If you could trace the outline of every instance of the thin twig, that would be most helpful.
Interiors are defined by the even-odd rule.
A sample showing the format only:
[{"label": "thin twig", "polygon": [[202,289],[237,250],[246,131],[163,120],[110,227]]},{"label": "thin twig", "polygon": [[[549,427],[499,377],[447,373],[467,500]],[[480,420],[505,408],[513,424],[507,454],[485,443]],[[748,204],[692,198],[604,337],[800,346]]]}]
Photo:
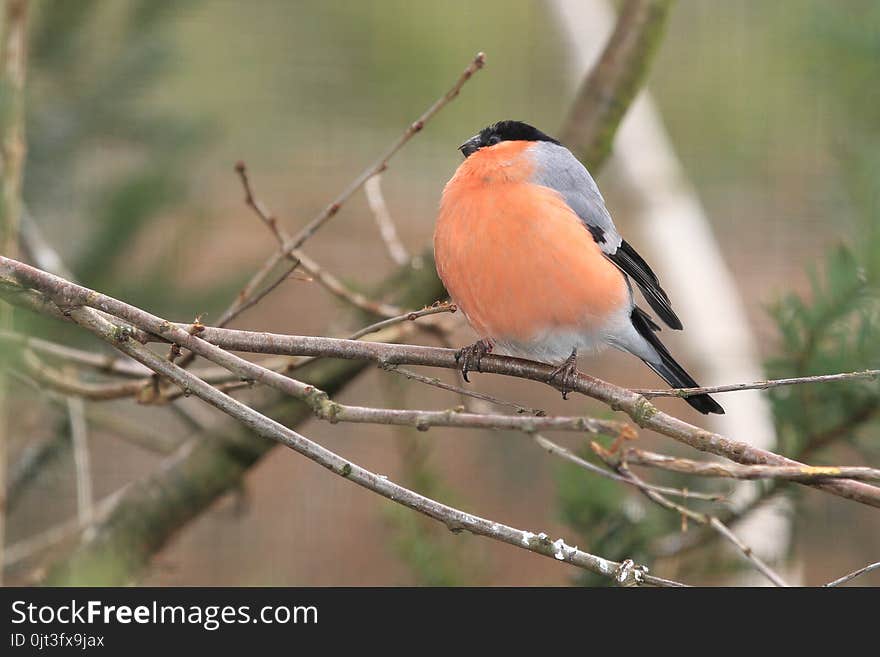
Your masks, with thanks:
[{"label": "thin twig", "polygon": [[46,240],[40,227],[29,212],[23,205],[21,215],[21,246],[39,268],[67,279],[74,280],[73,272],[67,267],[57,250]]},{"label": "thin twig", "polygon": [[392,317],[401,313],[401,309],[393,305],[374,301],[362,294],[350,289],[337,278],[321,266],[313,259],[300,250],[286,251],[283,246],[293,238],[279,224],[276,217],[256,195],[244,161],[239,161],[235,168],[245,192],[245,202],[253,210],[274,236],[279,245],[280,255],[291,260],[293,267],[299,266],[335,296],[369,313],[387,317]]},{"label": "thin twig", "polygon": [[269,275],[290,253],[299,248],[330,219],[338,213],[343,204],[349,200],[369,178],[386,170],[391,159],[410,139],[421,131],[429,120],[457,96],[464,85],[485,64],[485,55],[481,51],[472,61],[449,91],[431,105],[417,120],[410,124],[404,132],[380,158],[357,177],[323,210],[290,239],[285,241],[281,248],[270,257],[239,293],[234,301],[220,316],[216,321],[217,326],[224,326],[241,312],[257,303],[286,278],[296,265],[288,262],[269,284],[263,285]]},{"label": "thin twig", "polygon": [[[25,85],[27,65],[28,0],[6,0],[4,20],[0,37],[0,85],[2,89],[3,105],[0,115],[0,161],[2,165],[2,188],[0,192],[0,253],[13,258],[18,258],[22,205],[21,191],[27,144],[25,137]],[[6,533],[6,478],[10,424],[10,403],[8,381],[0,376],[0,562],[2,564]],[[0,307],[0,332],[13,329],[13,309],[5,304]],[[0,586],[3,582],[3,573],[0,569]]]},{"label": "thin twig", "polygon": [[[878,408],[876,404],[870,404],[856,410],[831,428],[822,430],[809,436],[806,444],[797,455],[798,459],[805,460],[816,451],[856,430],[859,425],[872,419]],[[665,558],[678,555],[705,545],[717,537],[716,533],[707,531],[705,532],[694,532],[685,539],[680,535],[673,535],[662,537],[654,542],[651,552]],[[750,499],[724,514],[723,521],[729,525],[743,520],[750,514],[787,490],[782,486],[783,480],[771,479]]]},{"label": "thin twig", "polygon": [[[240,422],[259,435],[279,442],[337,474],[367,489],[443,523],[454,532],[465,530],[563,561],[611,578],[618,572],[619,564],[566,545],[562,539],[551,541],[545,536],[523,531],[461,511],[420,495],[339,456],[292,430],[213,388],[179,366],[160,357],[142,345],[130,339],[120,339],[120,327],[109,322],[91,309],[78,308],[70,311],[71,319],[123,352]],[[679,584],[653,577],[638,569],[634,577],[644,583],[663,585]]]},{"label": "thin twig", "polygon": [[[10,568],[27,559],[53,546],[66,540],[87,529],[90,525],[79,517],[72,517],[57,525],[8,546],[4,557],[3,568]],[[91,525],[107,516],[121,498],[128,486],[125,486],[97,502],[94,506],[94,512],[90,521]]]},{"label": "thin twig", "polygon": [[869,573],[880,568],[880,561],[866,566],[824,585],[826,587],[836,587],[864,574]]},{"label": "thin twig", "polygon": [[542,410],[524,406],[483,393],[478,392],[454,385],[445,383],[434,377],[428,377],[395,365],[389,365],[382,368],[386,371],[400,374],[410,380],[414,380],[425,384],[472,398],[488,402],[497,405],[513,409],[518,413],[536,416],[545,416],[546,412]]},{"label": "thin twig", "polygon": [[[319,389],[241,358],[203,340],[199,336],[205,329],[200,325],[191,325],[185,329],[137,308],[98,293],[82,296],[86,289],[67,282],[67,290],[56,297],[57,302],[63,297],[70,304],[76,296],[84,297],[78,301],[89,306],[96,301],[113,311],[105,310],[142,328],[149,333],[166,337],[169,341],[230,370],[246,381],[259,381],[308,404],[317,417],[332,422],[375,423],[415,427],[423,431],[433,426],[499,429],[517,429],[523,431],[556,430],[610,434],[615,435],[623,430],[622,423],[579,416],[540,417],[478,414],[462,413],[455,409],[437,411],[383,409],[345,405],[330,400],[328,395]],[[123,328],[118,339],[129,340],[129,335]],[[41,272],[45,277],[52,275]]]},{"label": "thin twig", "polygon": [[[543,449],[550,453],[574,464],[594,474],[616,481],[641,488],[641,486],[635,483],[631,479],[599,467],[582,458],[573,452],[539,434],[532,434],[533,440]],[[643,481],[643,487],[656,492],[691,499],[697,499],[716,502],[723,501],[726,497],[725,495],[704,493],[655,485]]]},{"label": "thin twig", "polygon": [[617,458],[597,443],[593,442],[591,446],[596,454],[611,467],[615,468],[620,474],[628,478],[638,487],[644,495],[659,505],[676,512],[682,516],[712,528],[737,548],[743,555],[749,561],[776,586],[785,587],[789,585],[749,547],[715,516],[695,511],[670,500],[662,494],[648,488],[646,483],[630,471],[624,458]]},{"label": "thin twig", "polygon": [[[0,287],[0,296],[7,296],[14,301],[20,300],[15,290],[23,286],[41,291],[64,306],[86,305],[117,316],[135,325],[138,329],[119,329],[127,337],[178,342],[189,350],[210,355],[213,361],[242,375],[274,386],[291,394],[303,395],[320,410],[326,403],[317,392],[303,390],[303,384],[233,356],[228,350],[287,355],[326,356],[349,359],[369,360],[382,364],[429,365],[458,370],[456,352],[450,349],[301,336],[294,336],[200,327],[196,341],[189,332],[191,326],[173,324],[122,302],[8,258],[0,257],[0,278],[6,279]],[[739,463],[796,466],[804,464],[694,426],[659,410],[643,397],[628,390],[583,374],[579,374],[570,384],[571,390],[592,397],[628,414],[639,426],[654,430],[699,450],[726,457]],[[553,370],[552,366],[514,358],[489,354],[481,360],[481,371],[529,379],[547,383]],[[824,479],[807,485],[875,507],[880,506],[880,488],[849,479]],[[35,308],[48,308],[48,304],[35,303]],[[53,315],[64,317],[64,312]]]},{"label": "thin twig", "polygon": [[[108,430],[122,440],[145,450],[165,456],[171,453],[180,446],[181,441],[174,436],[145,424],[123,416],[99,405],[85,405],[86,420],[92,425]],[[61,408],[65,409],[71,396],[58,393],[52,389],[21,373],[10,371],[10,374],[42,395],[49,401]],[[19,460],[19,466],[15,469],[19,472],[30,469],[28,462],[35,463],[39,458],[25,456]],[[24,475],[18,475],[17,479],[22,479]],[[11,482],[10,488],[14,488],[14,482]]]},{"label": "thin twig", "polygon": [[402,313],[403,309],[392,304],[371,299],[365,295],[352,289],[320,265],[316,261],[301,250],[294,250],[291,255],[299,261],[299,266],[334,296],[372,315],[387,317],[394,317]]},{"label": "thin twig", "polygon": [[145,384],[142,380],[114,381],[109,383],[101,382],[86,382],[47,365],[32,351],[26,351],[21,354],[21,361],[29,375],[43,384],[67,395],[94,400],[110,400],[130,397],[139,393]]},{"label": "thin twig", "polygon": [[598,61],[579,88],[561,132],[561,142],[568,144],[595,175],[609,153],[617,127],[642,85],[663,34],[672,0],[627,0],[621,8],[614,29]]},{"label": "thin twig", "polygon": [[715,386],[688,388],[664,389],[634,389],[633,391],[648,398],[659,397],[688,397],[700,394],[709,394],[757,389],[761,390],[784,386],[852,380],[856,379],[875,380],[880,376],[880,369],[852,372],[757,381],[750,383],[731,384]]},{"label": "thin twig", "polygon": [[350,336],[349,339],[356,340],[366,335],[377,332],[381,330],[402,322],[410,321],[414,321],[422,317],[443,313],[455,313],[457,310],[457,305],[450,303],[436,303],[421,310],[405,312],[362,328]]},{"label": "thin twig", "polygon": [[137,377],[142,378],[150,374],[149,370],[137,363],[110,353],[104,354],[82,350],[26,335],[9,331],[0,331],[0,343],[18,346],[24,349],[56,358],[72,364],[89,367],[102,372],[128,377]]},{"label": "thin twig", "polygon": [[245,203],[254,210],[254,211],[272,233],[279,245],[282,246],[287,239],[275,216],[256,196],[252,187],[245,162],[240,160],[235,166],[235,170],[238,175],[245,193]]},{"label": "thin twig", "polygon": [[376,174],[367,180],[364,185],[365,194],[370,208],[373,214],[384,244],[392,261],[400,266],[409,264],[412,258],[400,239],[396,227],[386,203],[381,188],[381,174]]},{"label": "thin twig", "polygon": [[94,504],[92,488],[92,479],[88,443],[88,430],[84,402],[81,398],[73,397],[67,397],[67,404],[75,469],[77,497],[77,516],[81,526],[87,528],[91,527],[94,520]]},{"label": "thin twig", "polygon": [[625,452],[625,458],[629,464],[647,466],[685,474],[708,477],[719,477],[746,480],[769,479],[781,479],[801,482],[816,481],[832,478],[841,478],[865,481],[880,481],[880,470],[868,467],[854,466],[791,466],[745,465],[715,462],[704,462],[668,456],[629,447]]}]

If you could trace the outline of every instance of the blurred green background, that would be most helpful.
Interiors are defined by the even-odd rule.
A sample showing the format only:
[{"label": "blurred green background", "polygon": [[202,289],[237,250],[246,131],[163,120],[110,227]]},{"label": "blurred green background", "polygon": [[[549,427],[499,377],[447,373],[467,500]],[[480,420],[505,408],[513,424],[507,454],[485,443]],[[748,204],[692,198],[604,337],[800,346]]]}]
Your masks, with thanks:
[{"label": "blurred green background", "polygon": [[[455,147],[482,126],[505,117],[526,120],[553,134],[569,109],[574,71],[551,3],[501,0],[484,2],[152,0],[45,0],[34,4],[28,89],[28,154],[24,199],[35,220],[81,282],[175,319],[215,316],[275,244],[246,206],[232,166],[244,159],[260,197],[291,232],[315,215],[450,84],[478,50],[487,52],[487,68],[393,160],[382,185],[405,244],[415,253],[429,244],[439,193],[461,158]],[[811,315],[798,326],[785,325],[823,289],[829,298],[828,324],[840,330],[822,334],[812,367],[878,367],[876,300],[880,168],[880,5],[869,0],[832,3],[816,0],[678,0],[648,82],[682,163],[698,191],[738,283],[770,373],[791,373],[802,336],[821,320]],[[160,552],[145,584],[564,584],[578,581],[576,569],[475,538],[448,534],[285,451],[277,450],[250,473],[242,490],[222,500]],[[679,520],[645,508],[635,492],[615,490],[583,473],[567,471],[521,436],[433,429],[430,433],[312,423],[302,429],[309,436],[367,466],[485,517],[566,537],[603,556],[651,558],[649,539],[678,530]],[[793,557],[806,583],[820,583],[874,560],[880,552],[880,521],[867,509],[810,491],[798,495]],[[324,266],[360,288],[392,272],[363,195],[357,194],[307,248]],[[314,284],[294,278],[235,326],[304,334],[325,333],[342,307]],[[13,543],[74,513],[69,454],[47,464],[10,511],[8,540]],[[99,426],[90,433],[96,490],[99,497],[158,466],[159,457],[116,440]],[[341,396],[350,403],[442,408],[455,398],[370,372]],[[877,401],[876,383],[864,385],[857,400],[841,388],[822,402],[784,395],[775,400],[780,429],[802,440],[809,428],[790,420],[807,404],[816,404],[816,421]],[[34,443],[67,431],[64,415],[24,389],[11,462]],[[878,464],[878,435],[872,411],[850,439],[820,454],[821,462]],[[548,390],[477,376],[477,386],[553,411],[573,411]],[[652,376],[608,354],[596,363],[595,373],[633,385],[654,386]],[[182,431],[179,419],[117,401],[109,407],[169,431]],[[609,167],[599,179],[617,223],[626,232],[626,205]],[[95,346],[80,334],[18,314],[19,325],[40,333]],[[856,247],[836,281],[827,281],[826,254],[844,242]],[[835,307],[836,290],[852,279],[860,286],[856,305]],[[38,566],[27,562],[10,572],[10,580],[29,581]],[[681,557],[663,566],[713,579]],[[863,346],[848,343],[857,321],[868,322]],[[659,405],[682,412],[674,400]],[[461,344],[473,339],[462,327]]]}]

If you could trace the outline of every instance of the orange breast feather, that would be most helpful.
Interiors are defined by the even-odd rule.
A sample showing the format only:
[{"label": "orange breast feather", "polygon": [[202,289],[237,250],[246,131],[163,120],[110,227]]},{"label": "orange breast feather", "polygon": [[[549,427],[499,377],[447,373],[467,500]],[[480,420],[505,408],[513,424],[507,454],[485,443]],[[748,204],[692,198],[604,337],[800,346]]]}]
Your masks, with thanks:
[{"label": "orange breast feather", "polygon": [[528,158],[518,153],[493,154],[479,151],[465,161],[444,191],[434,238],[435,255],[438,272],[452,298],[465,313],[472,326],[481,336],[527,341],[555,328],[596,331],[627,302],[629,293],[623,275],[602,253],[589,232],[559,194],[547,188],[531,184]]}]

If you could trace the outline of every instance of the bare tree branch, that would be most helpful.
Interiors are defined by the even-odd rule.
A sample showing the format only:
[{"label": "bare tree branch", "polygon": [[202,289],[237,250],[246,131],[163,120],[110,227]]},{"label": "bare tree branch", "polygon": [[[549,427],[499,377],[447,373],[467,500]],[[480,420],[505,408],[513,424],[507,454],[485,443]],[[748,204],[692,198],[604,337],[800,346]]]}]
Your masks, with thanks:
[{"label": "bare tree branch", "polygon": [[[857,430],[861,425],[872,420],[876,413],[876,406],[872,404],[855,410],[849,415],[830,428],[819,430],[809,436],[806,444],[796,456],[802,461],[817,451]],[[785,479],[770,479],[757,494],[734,508],[719,515],[725,524],[732,524],[745,520],[754,512],[763,508],[784,492]],[[654,541],[652,552],[663,558],[679,555],[705,545],[719,536],[713,532],[704,532],[690,532],[687,536],[679,534],[666,536]]]},{"label": "bare tree branch", "polygon": [[569,450],[539,434],[532,434],[533,439],[539,447],[550,453],[578,466],[594,474],[640,488],[645,488],[660,493],[687,498],[711,501],[720,501],[724,499],[724,495],[702,493],[697,491],[691,491],[656,485],[645,482],[637,484],[632,479],[601,468],[578,456]]},{"label": "bare tree branch", "polygon": [[[96,537],[78,546],[75,551],[57,562],[49,572],[45,582],[53,584],[122,584],[130,582],[147,566],[151,557],[178,531],[206,510],[221,495],[240,486],[244,474],[275,446],[274,442],[256,439],[253,433],[233,421],[226,421],[193,434],[162,467],[132,484],[111,512],[96,525]],[[392,302],[405,307],[419,307],[442,295],[444,290],[430,266],[417,270],[404,270],[386,280],[381,287],[393,296]],[[333,395],[354,380],[366,367],[365,361],[313,360],[297,370],[297,377]],[[313,415],[305,405],[268,390],[256,396],[253,402],[255,408],[262,409],[287,426],[295,427]],[[11,297],[23,306],[60,319],[65,318],[56,306],[39,295],[10,289]],[[382,339],[397,339],[408,334],[407,325],[400,325],[383,332]]]},{"label": "bare tree branch", "polygon": [[[127,354],[227,414],[233,417],[259,435],[279,442],[337,474],[367,489],[443,523],[452,531],[464,530],[579,566],[610,578],[614,577],[620,565],[569,546],[561,539],[555,541],[472,515],[422,496],[341,457],[283,425],[255,411],[246,405],[222,393],[175,364],[158,356],[141,344],[120,335],[121,326],[112,324],[91,309],[80,307],[70,311],[72,320]],[[636,581],[666,585],[670,581],[657,579],[637,570]]]},{"label": "bare tree branch", "polygon": [[92,488],[92,479],[88,441],[88,430],[85,411],[85,402],[79,397],[68,397],[67,404],[75,468],[75,476],[77,495],[77,514],[80,524],[87,528],[91,526],[94,518],[94,504]]},{"label": "bare tree branch", "polygon": [[244,161],[239,161],[235,168],[245,191],[245,201],[254,211],[272,233],[278,243],[281,256],[290,259],[293,268],[299,266],[333,294],[347,302],[371,314],[389,317],[401,314],[403,310],[392,305],[374,301],[362,294],[350,289],[334,276],[301,250],[285,251],[285,244],[293,239],[279,224],[275,216],[256,196]]},{"label": "bare tree branch", "polygon": [[611,149],[611,145],[619,123],[640,89],[656,50],[662,38],[672,0],[627,0],[622,7],[615,28],[598,62],[580,88],[561,131],[561,140],[575,148],[578,156],[595,175]]},{"label": "bare tree branch", "polygon": [[880,562],[876,562],[859,569],[842,577],[824,585],[826,587],[836,587],[864,574],[869,573],[880,568]]},{"label": "bare tree branch", "polygon": [[667,389],[634,389],[634,391],[648,398],[659,397],[680,397],[684,398],[699,394],[709,394],[757,389],[761,390],[784,386],[855,380],[877,380],[880,375],[880,370],[864,370],[852,372],[758,381],[747,383],[731,384],[706,387]]},{"label": "bare tree branch", "polygon": [[748,546],[740,539],[723,523],[716,516],[695,511],[668,499],[662,494],[650,489],[643,481],[629,470],[625,461],[617,459],[595,442],[591,446],[596,454],[623,476],[630,479],[641,491],[645,496],[659,505],[676,512],[684,518],[690,519],[711,528],[737,548],[745,558],[749,561],[776,586],[785,587],[789,585]]},{"label": "bare tree branch", "polygon": [[348,338],[352,340],[356,340],[368,335],[402,322],[410,321],[414,321],[422,317],[443,313],[453,313],[457,312],[457,305],[443,302],[438,302],[421,310],[401,313],[382,321],[367,326],[357,331]]},{"label": "bare tree branch", "polygon": [[24,351],[21,355],[21,361],[27,374],[40,383],[56,391],[69,395],[85,399],[105,401],[137,396],[144,387],[146,381],[140,380],[133,380],[105,382],[88,382],[61,370],[51,367],[44,362],[32,351]]},{"label": "bare tree branch", "polygon": [[0,334],[0,342],[10,346],[17,346],[29,351],[57,358],[71,364],[89,367],[101,372],[128,377],[135,377],[142,378],[150,374],[149,370],[129,359],[120,357],[114,354],[103,354],[74,348],[34,337],[3,330]]},{"label": "bare tree branch", "polygon": [[410,370],[399,367],[395,365],[389,365],[383,368],[385,371],[397,373],[405,377],[410,380],[414,380],[441,389],[457,393],[457,394],[513,409],[518,413],[523,413],[535,416],[543,416],[547,414],[544,410],[527,407],[483,393],[478,392],[461,387],[445,383],[436,378],[424,376]]},{"label": "bare tree branch", "polygon": [[[233,371],[244,378],[259,381],[307,401],[317,414],[332,413],[335,406],[323,393],[303,383],[261,367],[231,354],[227,350],[372,360],[381,364],[417,364],[457,369],[456,352],[448,349],[299,336],[291,336],[174,324],[114,299],[13,260],[0,257],[0,275],[11,285],[32,287],[50,296],[63,308],[84,305],[121,318],[141,328],[140,333],[126,328],[125,339],[134,336],[175,342]],[[804,467],[801,463],[694,426],[660,411],[643,397],[631,391],[580,373],[571,390],[584,394],[625,412],[641,427],[654,430],[699,450],[726,457],[739,463]],[[546,382],[551,379],[552,366],[514,358],[488,355],[481,362],[482,371]],[[825,479],[805,484],[869,505],[880,507],[880,488],[849,479],[833,480]]]},{"label": "bare tree branch", "polygon": [[377,161],[363,172],[323,210],[290,239],[285,241],[281,249],[270,257],[240,292],[236,299],[220,316],[216,321],[217,326],[224,326],[233,319],[245,308],[260,300],[295,268],[294,263],[288,263],[275,278],[263,287],[263,292],[258,291],[273,270],[293,251],[299,248],[330,219],[337,214],[342,205],[354,195],[368,179],[386,170],[391,159],[411,138],[422,130],[427,122],[450,102],[456,98],[464,85],[485,64],[485,55],[479,52],[449,91],[436,101],[415,121],[402,134]]},{"label": "bare tree branch", "polygon": [[31,558],[35,555],[84,531],[109,514],[121,498],[128,487],[124,487],[97,502],[94,506],[92,517],[87,520],[79,516],[71,518],[39,533],[17,542],[8,546],[4,557],[3,568],[10,568],[21,562]]},{"label": "bare tree branch", "polygon": [[[316,388],[238,357],[197,337],[201,331],[193,324],[186,330],[134,307],[65,281],[62,290],[56,290],[54,297],[59,304],[89,305],[93,303],[115,310],[109,311],[155,335],[164,335],[168,340],[228,369],[244,379],[261,382],[308,404],[319,418],[334,422],[362,422],[410,426],[425,430],[432,426],[507,429],[518,429],[527,432],[545,430],[585,431],[615,435],[623,430],[620,423],[584,417],[548,417],[480,415],[454,411],[416,411],[350,406],[331,401],[326,393]],[[128,340],[128,334],[124,331],[118,338]],[[41,276],[53,276],[33,268]],[[57,283],[64,279],[53,277]]]},{"label": "bare tree branch", "polygon": [[768,479],[781,479],[800,482],[820,481],[832,478],[841,478],[865,481],[880,481],[880,470],[868,467],[854,466],[783,466],[761,465],[743,465],[715,462],[702,462],[663,455],[628,447],[624,452],[623,458],[628,464],[647,466],[685,474],[709,477],[719,477],[745,480]]},{"label": "bare tree branch", "polygon": [[400,266],[409,264],[412,258],[404,246],[399,237],[396,226],[390,214],[381,189],[381,174],[377,174],[365,181],[364,188],[366,197],[375,219],[387,251],[393,262]]}]

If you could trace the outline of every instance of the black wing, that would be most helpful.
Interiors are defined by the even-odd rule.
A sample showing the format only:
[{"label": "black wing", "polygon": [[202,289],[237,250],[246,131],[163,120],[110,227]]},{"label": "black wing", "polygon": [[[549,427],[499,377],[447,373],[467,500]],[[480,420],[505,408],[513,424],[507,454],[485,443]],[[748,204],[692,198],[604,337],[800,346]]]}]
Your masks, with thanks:
[{"label": "black wing", "polygon": [[[657,360],[643,359],[646,364],[674,388],[695,388],[699,386],[695,380],[678,364],[655,334],[659,328],[646,313],[636,306],[633,310],[631,317],[634,326],[637,331],[653,348],[657,355]],[[687,403],[703,414],[724,414],[724,409],[711,397],[707,394],[700,394],[683,398]]]},{"label": "black wing", "polygon": [[564,146],[540,140],[530,151],[535,159],[536,167],[533,182],[556,191],[581,220],[605,255],[638,285],[651,307],[670,328],[682,329],[681,322],[672,309],[668,297],[660,286],[656,275],[632,247],[623,240],[617,232],[609,212],[594,180],[584,166]]},{"label": "black wing", "polygon": [[669,298],[660,285],[657,277],[641,256],[623,239],[614,253],[606,253],[607,257],[614,263],[637,284],[651,307],[670,328],[678,330],[683,328],[681,321],[672,309]]}]

